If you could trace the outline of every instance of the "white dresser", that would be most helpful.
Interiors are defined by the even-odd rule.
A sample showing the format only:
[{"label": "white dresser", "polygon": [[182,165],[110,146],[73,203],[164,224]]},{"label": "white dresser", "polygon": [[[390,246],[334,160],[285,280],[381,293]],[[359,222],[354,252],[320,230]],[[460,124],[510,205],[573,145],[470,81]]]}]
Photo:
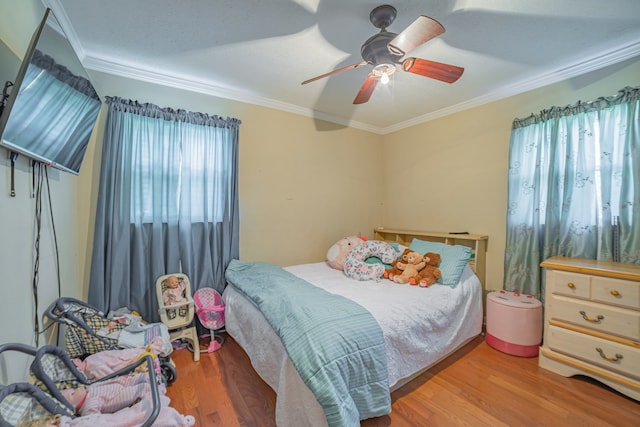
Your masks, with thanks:
[{"label": "white dresser", "polygon": [[540,264],[546,269],[546,283],[544,313],[544,339],[539,354],[539,366],[567,377],[579,374],[591,377],[636,400],[640,400],[640,265],[562,257],[551,257]]}]

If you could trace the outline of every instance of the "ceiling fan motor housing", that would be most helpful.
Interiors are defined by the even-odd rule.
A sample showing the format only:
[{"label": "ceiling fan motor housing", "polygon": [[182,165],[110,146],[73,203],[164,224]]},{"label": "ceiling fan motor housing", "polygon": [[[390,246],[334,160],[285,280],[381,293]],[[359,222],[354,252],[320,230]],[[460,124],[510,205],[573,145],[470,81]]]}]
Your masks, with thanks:
[{"label": "ceiling fan motor housing", "polygon": [[379,33],[369,38],[362,46],[361,51],[362,58],[368,63],[373,65],[398,63],[400,57],[393,54],[389,51],[388,46],[389,42],[393,40],[397,35],[396,33],[387,32],[383,30]]}]

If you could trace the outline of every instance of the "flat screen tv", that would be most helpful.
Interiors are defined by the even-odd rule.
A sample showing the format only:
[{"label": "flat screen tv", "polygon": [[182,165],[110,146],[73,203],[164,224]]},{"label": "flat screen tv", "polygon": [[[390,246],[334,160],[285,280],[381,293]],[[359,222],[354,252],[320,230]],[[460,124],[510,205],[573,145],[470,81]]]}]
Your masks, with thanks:
[{"label": "flat screen tv", "polygon": [[101,105],[101,101],[85,70],[51,10],[48,7],[40,24],[34,33],[13,85],[5,102],[0,119],[0,145],[11,152],[15,152],[65,171],[78,175]]}]

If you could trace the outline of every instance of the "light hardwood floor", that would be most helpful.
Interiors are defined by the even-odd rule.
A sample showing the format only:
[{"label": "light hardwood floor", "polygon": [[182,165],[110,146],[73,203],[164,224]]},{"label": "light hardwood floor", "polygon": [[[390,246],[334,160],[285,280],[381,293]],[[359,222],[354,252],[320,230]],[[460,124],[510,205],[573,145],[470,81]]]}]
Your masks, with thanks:
[{"label": "light hardwood floor", "polygon": [[[362,421],[362,427],[391,426],[395,427],[438,426],[582,426],[640,426],[640,404],[586,377],[566,378],[537,367],[537,358],[522,358],[504,354],[488,346],[481,337],[477,337],[458,352],[392,394],[392,413],[388,416]],[[254,371],[245,353],[233,339],[227,337],[223,347],[215,353],[201,353],[200,362],[193,362],[191,353],[185,349],[175,351],[172,355],[178,371],[178,379],[167,391],[172,406],[184,414],[194,415],[200,427],[215,426],[275,426],[275,394]]]}]

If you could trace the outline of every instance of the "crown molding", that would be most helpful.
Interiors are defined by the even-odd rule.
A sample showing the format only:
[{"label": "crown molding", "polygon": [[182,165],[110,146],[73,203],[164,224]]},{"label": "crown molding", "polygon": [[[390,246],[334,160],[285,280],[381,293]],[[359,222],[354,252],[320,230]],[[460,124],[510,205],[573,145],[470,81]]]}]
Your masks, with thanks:
[{"label": "crown molding", "polygon": [[86,53],[82,46],[79,39],[63,6],[60,0],[41,0],[43,6],[52,10],[55,17],[78,57],[83,64]]},{"label": "crown molding", "polygon": [[86,56],[82,64],[87,68],[91,70],[145,82],[198,93],[279,110],[316,119],[322,120],[375,133],[380,133],[382,129],[355,121],[349,121],[333,116],[316,112],[310,109],[240,91],[236,89],[217,86],[210,83],[193,79],[186,77],[161,73],[143,68],[133,64],[128,64],[104,58]]},{"label": "crown molding", "polygon": [[394,132],[505,98],[536,89],[612,65],[640,55],[640,41],[638,41],[571,65],[550,71],[543,74],[508,85],[479,97],[390,126],[382,128],[354,121],[349,121],[287,103],[239,91],[235,89],[216,86],[209,83],[143,69],[133,65],[126,65],[113,60],[87,56],[83,62],[86,68],[110,74],[195,92],[279,110],[326,121],[382,135]]},{"label": "crown molding", "polygon": [[381,129],[381,134],[387,134],[449,115],[513,96],[591,72],[636,57],[640,55],[640,41],[629,44],[571,65],[538,75],[533,78],[520,81],[484,95],[428,114]]}]

